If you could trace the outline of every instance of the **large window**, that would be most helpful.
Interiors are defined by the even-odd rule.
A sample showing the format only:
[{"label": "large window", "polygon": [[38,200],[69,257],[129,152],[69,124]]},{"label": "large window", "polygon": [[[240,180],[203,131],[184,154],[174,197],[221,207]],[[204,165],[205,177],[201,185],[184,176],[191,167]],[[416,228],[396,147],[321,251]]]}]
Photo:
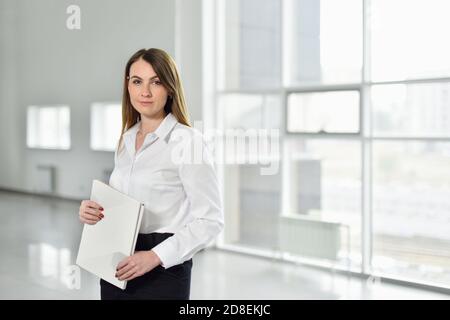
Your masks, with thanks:
[{"label": "large window", "polygon": [[70,107],[62,105],[64,106],[29,106],[27,109],[27,146],[30,148],[53,149],[59,149],[66,150],[70,148]]},{"label": "large window", "polygon": [[289,254],[319,264],[325,261],[362,273],[450,288],[449,187],[450,171],[450,46],[446,40],[450,24],[447,14],[450,9],[450,3],[445,0],[263,0],[217,0],[215,26],[217,32],[216,123],[219,128],[248,130],[269,128],[280,130],[280,146],[279,171],[270,176],[260,175],[256,164],[224,162],[221,172],[224,184],[226,224],[222,246],[285,257]]}]

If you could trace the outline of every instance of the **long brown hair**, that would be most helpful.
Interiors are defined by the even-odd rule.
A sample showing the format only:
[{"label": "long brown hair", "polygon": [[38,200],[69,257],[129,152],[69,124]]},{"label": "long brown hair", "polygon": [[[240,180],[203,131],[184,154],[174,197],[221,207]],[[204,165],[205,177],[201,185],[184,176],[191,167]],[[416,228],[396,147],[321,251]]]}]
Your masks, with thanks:
[{"label": "long brown hair", "polygon": [[135,110],[131,103],[130,96],[128,90],[128,81],[131,65],[138,60],[142,59],[150,64],[159,78],[162,84],[168,92],[169,97],[164,108],[166,114],[171,113],[174,115],[178,122],[191,127],[184,95],[184,91],[176,64],[172,57],[163,50],[154,48],[148,49],[141,49],[134,53],[128,61],[125,68],[123,83],[122,112],[122,128],[118,146],[120,152],[124,133],[138,122],[140,118],[140,114]]}]

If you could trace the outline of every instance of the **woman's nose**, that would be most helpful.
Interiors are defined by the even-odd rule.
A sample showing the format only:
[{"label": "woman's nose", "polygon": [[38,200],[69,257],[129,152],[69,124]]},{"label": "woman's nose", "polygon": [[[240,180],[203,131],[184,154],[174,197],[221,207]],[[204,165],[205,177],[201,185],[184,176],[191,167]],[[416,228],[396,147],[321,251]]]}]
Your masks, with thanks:
[{"label": "woman's nose", "polygon": [[151,90],[146,86],[143,86],[143,88],[141,94],[141,95],[146,97],[147,96],[152,96]]}]

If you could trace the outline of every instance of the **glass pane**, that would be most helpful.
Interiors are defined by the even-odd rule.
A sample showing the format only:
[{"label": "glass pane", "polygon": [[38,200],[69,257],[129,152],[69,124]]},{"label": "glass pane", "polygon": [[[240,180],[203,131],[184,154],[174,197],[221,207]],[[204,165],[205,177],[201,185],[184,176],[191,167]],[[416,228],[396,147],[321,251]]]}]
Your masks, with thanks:
[{"label": "glass pane", "polygon": [[384,136],[450,136],[450,83],[434,83],[430,84],[409,84],[383,85],[373,86],[371,90],[371,99],[373,114],[373,131],[375,135]]},{"label": "glass pane", "polygon": [[375,142],[373,148],[373,182],[373,224],[374,238],[373,259],[372,263],[374,271],[424,282],[432,282],[439,285],[450,285],[450,172],[450,143],[426,142]]},{"label": "glass pane", "polygon": [[277,246],[278,226],[280,207],[280,192],[281,188],[279,131],[281,115],[281,99],[275,95],[237,94],[219,95],[218,120],[224,130],[223,142],[224,162],[225,160],[224,172],[225,214],[226,218],[225,241],[230,244],[235,244],[272,250]]},{"label": "glass pane", "polygon": [[27,109],[27,146],[31,148],[58,149],[70,149],[70,108],[67,106],[29,106]]},{"label": "glass pane", "polygon": [[276,95],[229,94],[219,96],[218,117],[219,128],[223,129],[215,139],[216,147],[223,146],[223,162],[230,164],[260,164],[267,168],[267,174],[272,174],[274,167],[270,164],[274,161],[278,162],[280,157],[280,133],[281,109],[281,99]]},{"label": "glass pane", "polygon": [[360,126],[360,104],[359,91],[332,91],[328,92],[298,93],[288,95],[287,128],[288,132],[309,133],[358,133]]},{"label": "glass pane", "polygon": [[450,28],[450,20],[448,16],[450,9],[450,2],[446,0],[377,0],[370,2],[371,40],[371,68],[372,80],[377,81],[397,80],[417,78],[442,77],[450,77],[450,43],[447,39]]},{"label": "glass pane", "polygon": [[239,165],[226,165],[224,175],[224,186],[225,225],[225,242],[229,244],[234,244],[263,249],[272,250],[278,248],[278,233],[279,217],[281,196],[280,192],[281,188],[281,176],[280,172],[273,175],[262,175],[259,165],[244,164]]},{"label": "glass pane", "polygon": [[116,147],[121,132],[122,122],[121,103],[117,102],[118,103],[93,103],[91,107],[91,148],[95,150],[108,151],[114,151]]},{"label": "glass pane", "polygon": [[281,122],[281,99],[276,95],[237,94],[228,94],[219,96],[219,113],[220,117],[219,121],[227,128],[258,129],[266,128],[264,129],[280,128]]},{"label": "glass pane", "polygon": [[286,215],[292,215],[302,220],[305,225],[303,226],[297,222],[297,231],[291,230],[293,234],[304,234],[304,238],[298,240],[296,246],[289,249],[307,257],[333,260],[346,268],[359,269],[361,262],[361,147],[360,141],[326,140],[308,140],[293,138],[288,143],[285,154],[286,172],[284,176],[288,191],[286,199],[287,205],[283,211]]},{"label": "glass pane", "polygon": [[219,50],[220,59],[219,70],[219,89],[271,88],[280,86],[281,80],[281,0],[228,0],[220,2],[220,15],[224,17],[224,21],[219,26],[220,41],[222,46]]},{"label": "glass pane", "polygon": [[284,68],[286,77],[283,82],[287,85],[342,83],[359,82],[361,78],[362,62],[362,0],[346,0],[342,1],[328,0],[315,1],[305,0],[288,0],[283,2],[284,10],[284,27],[286,38],[285,45]]}]

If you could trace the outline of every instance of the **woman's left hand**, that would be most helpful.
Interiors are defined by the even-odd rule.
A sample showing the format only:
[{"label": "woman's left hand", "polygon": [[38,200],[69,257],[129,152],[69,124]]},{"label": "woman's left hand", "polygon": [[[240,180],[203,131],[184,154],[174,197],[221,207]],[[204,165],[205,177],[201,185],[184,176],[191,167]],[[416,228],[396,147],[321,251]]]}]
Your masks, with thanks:
[{"label": "woman's left hand", "polygon": [[115,276],[121,281],[129,281],[146,273],[150,271],[162,263],[159,258],[152,250],[148,251],[139,251],[131,256],[124,259],[119,263],[117,267],[117,271]]}]

